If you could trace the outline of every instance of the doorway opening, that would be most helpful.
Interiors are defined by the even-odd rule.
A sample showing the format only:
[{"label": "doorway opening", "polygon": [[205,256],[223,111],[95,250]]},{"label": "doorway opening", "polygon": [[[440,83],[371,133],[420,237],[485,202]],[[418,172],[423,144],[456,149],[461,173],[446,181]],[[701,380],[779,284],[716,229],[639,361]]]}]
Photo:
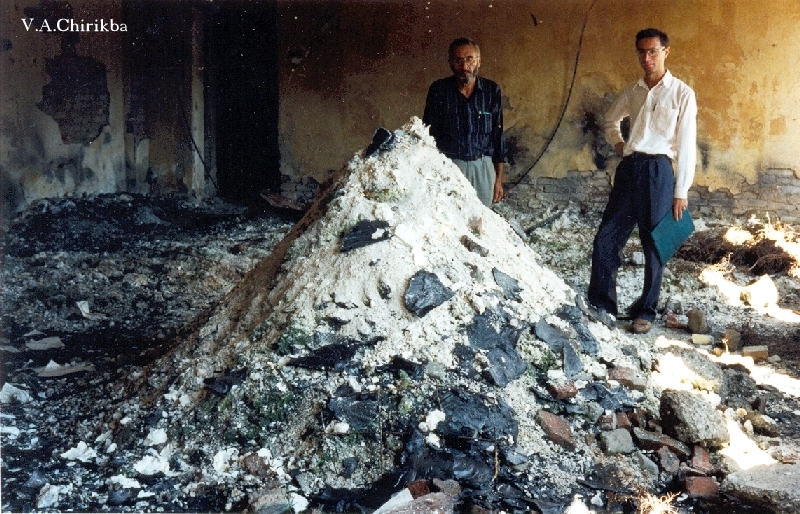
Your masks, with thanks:
[{"label": "doorway opening", "polygon": [[209,68],[206,77],[211,79],[208,83],[207,96],[214,104],[214,124],[218,194],[230,202],[245,203],[257,201],[262,191],[277,191],[280,186],[280,154],[278,140],[278,116],[277,1],[251,2],[232,0],[218,3],[208,18],[205,37]]}]

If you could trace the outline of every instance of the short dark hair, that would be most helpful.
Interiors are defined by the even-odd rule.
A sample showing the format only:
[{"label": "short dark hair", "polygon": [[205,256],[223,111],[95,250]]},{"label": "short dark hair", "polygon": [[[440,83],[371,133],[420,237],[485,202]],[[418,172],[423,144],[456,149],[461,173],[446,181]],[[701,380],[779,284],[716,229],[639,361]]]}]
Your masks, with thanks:
[{"label": "short dark hair", "polygon": [[669,46],[669,39],[666,33],[660,30],[653,28],[647,28],[640,31],[636,34],[636,43],[643,39],[658,37],[660,40],[661,45],[665,47]]},{"label": "short dark hair", "polygon": [[477,43],[473,40],[469,38],[465,37],[461,37],[454,40],[450,45],[448,51],[448,58],[452,57],[455,50],[463,46],[470,46],[474,47],[478,55],[480,54],[480,49]]}]

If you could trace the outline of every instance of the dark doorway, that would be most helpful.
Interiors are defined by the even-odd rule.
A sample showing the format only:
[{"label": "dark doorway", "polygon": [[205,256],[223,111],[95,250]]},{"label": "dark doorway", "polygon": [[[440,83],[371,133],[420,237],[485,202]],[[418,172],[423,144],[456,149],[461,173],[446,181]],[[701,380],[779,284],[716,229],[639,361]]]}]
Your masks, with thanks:
[{"label": "dark doorway", "polygon": [[280,184],[280,157],[278,139],[277,0],[259,2],[227,0],[214,3],[206,28],[207,54],[209,58],[209,73],[213,74],[207,94],[214,105],[215,116],[217,184],[219,195],[233,202],[250,202],[257,199],[262,190],[276,191]]}]

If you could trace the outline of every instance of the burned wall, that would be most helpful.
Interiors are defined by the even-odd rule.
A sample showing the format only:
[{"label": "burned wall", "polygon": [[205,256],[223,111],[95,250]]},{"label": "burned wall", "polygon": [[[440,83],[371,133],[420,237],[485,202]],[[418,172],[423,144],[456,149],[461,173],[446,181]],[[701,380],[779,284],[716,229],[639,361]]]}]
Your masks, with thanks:
[{"label": "burned wall", "polygon": [[603,114],[617,93],[641,74],[634,50],[635,31],[652,25],[670,33],[672,50],[667,63],[670,70],[696,90],[699,107],[698,167],[693,195],[697,201],[718,191],[734,199],[742,212],[755,208],[751,195],[764,199],[768,209],[792,212],[770,192],[752,192],[775,185],[770,178],[778,169],[800,179],[800,157],[792,146],[800,137],[796,105],[800,105],[800,91],[792,74],[785,72],[785,59],[800,52],[800,42],[788,37],[800,21],[800,4],[792,0],[777,0],[768,4],[722,0],[657,4],[621,0],[517,1],[462,0],[450,2],[320,2],[292,1],[279,4],[279,48],[281,80],[281,164],[284,175],[322,177],[367,143],[377,126],[395,126],[412,115],[422,115],[428,84],[450,73],[446,60],[447,44],[457,36],[471,36],[482,45],[482,74],[499,82],[503,90],[510,164],[508,178],[517,191],[515,199],[533,208],[577,199],[602,202],[617,161],[598,128]]},{"label": "burned wall", "polygon": [[15,3],[3,1],[0,22],[0,157],[4,220],[39,198],[126,191],[164,193],[179,192],[202,197],[208,194],[214,166],[207,166],[206,138],[203,63],[203,7],[193,2],[167,2],[140,0],[23,0]]},{"label": "burned wall", "polygon": [[119,23],[118,3],[81,1],[63,2],[3,2],[3,15],[0,21],[0,35],[5,43],[0,58],[0,173],[2,181],[3,207],[5,215],[37,198],[118,191],[123,185],[124,169],[121,64],[117,57],[121,48],[118,33],[101,30],[100,20],[107,24],[113,17]]}]

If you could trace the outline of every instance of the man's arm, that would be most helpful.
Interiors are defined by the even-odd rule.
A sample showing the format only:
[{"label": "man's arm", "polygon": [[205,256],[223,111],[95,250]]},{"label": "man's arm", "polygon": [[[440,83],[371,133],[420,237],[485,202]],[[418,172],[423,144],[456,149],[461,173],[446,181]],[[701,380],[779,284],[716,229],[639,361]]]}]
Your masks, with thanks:
[{"label": "man's arm", "polygon": [[626,88],[615,100],[604,116],[603,128],[606,141],[615,148],[616,153],[621,157],[623,156],[624,140],[622,133],[620,124],[623,119],[631,114],[629,112],[628,91]]},{"label": "man's arm", "polygon": [[494,167],[496,175],[494,186],[493,203],[500,202],[504,197],[504,190],[503,186],[504,176],[504,165],[503,161],[498,163],[494,163]]},{"label": "man's arm", "polygon": [[492,133],[492,141],[494,152],[492,158],[496,175],[494,184],[493,203],[496,203],[502,200],[504,196],[504,191],[503,187],[506,150],[503,135],[504,127],[501,89],[498,87],[493,98],[492,107],[493,124]]},{"label": "man's arm", "polygon": [[436,86],[436,81],[429,88],[426,100],[423,116],[423,123],[429,126],[431,135],[435,138],[440,127],[442,114],[442,105],[444,101],[441,94]]}]

